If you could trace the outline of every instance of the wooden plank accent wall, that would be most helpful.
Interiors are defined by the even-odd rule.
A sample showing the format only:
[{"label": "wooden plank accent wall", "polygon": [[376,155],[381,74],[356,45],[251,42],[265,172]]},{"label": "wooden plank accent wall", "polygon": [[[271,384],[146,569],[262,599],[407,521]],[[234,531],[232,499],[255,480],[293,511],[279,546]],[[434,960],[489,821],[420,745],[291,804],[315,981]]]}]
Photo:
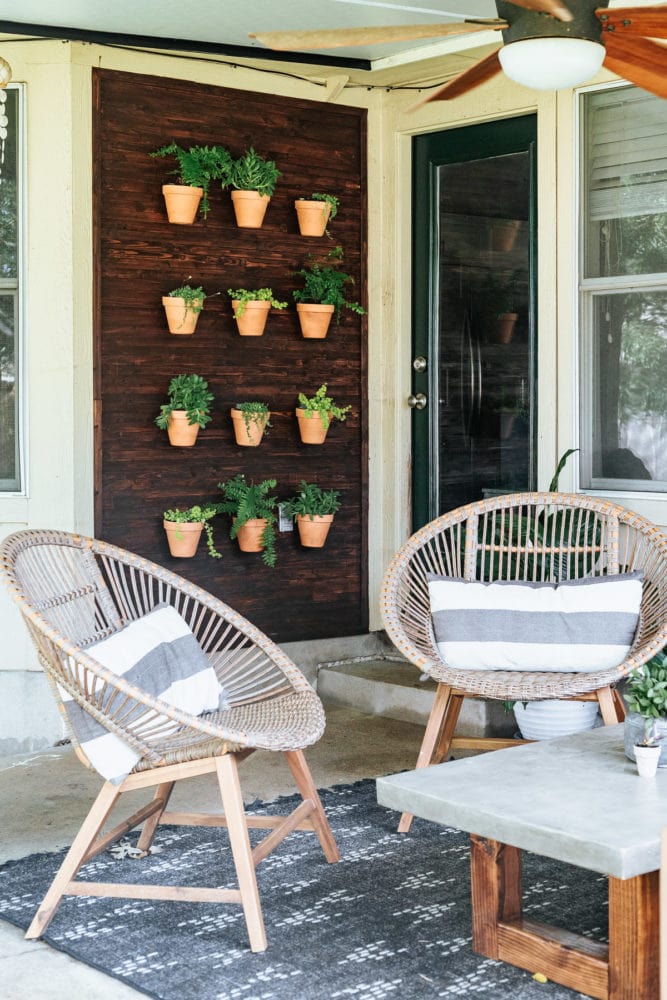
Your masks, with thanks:
[{"label": "wooden plank accent wall", "polygon": [[[367,631],[367,533],[366,320],[346,310],[324,341],[302,339],[291,294],[298,283],[291,272],[302,266],[309,251],[320,253],[340,243],[345,252],[344,269],[356,279],[349,298],[365,301],[366,121],[363,110],[147,76],[96,70],[93,91],[95,307],[96,535],[163,564],[217,595],[278,641],[353,635]],[[323,550],[300,548],[297,531],[278,534],[276,568],[265,567],[259,555],[240,553],[225,516],[214,519],[215,539],[223,559],[209,558],[203,538],[195,559],[171,559],[162,526],[162,513],[166,508],[222,499],[216,483],[239,472],[256,481],[276,477],[281,499],[295,492],[301,479],[341,491],[342,504]],[[174,162],[150,158],[148,153],[173,140],[182,146],[222,144],[237,158],[250,146],[276,163],[282,174],[261,230],[239,229],[235,224],[229,191],[212,184],[210,216],[190,226],[168,224],[161,191]],[[193,448],[173,448],[154,422],[172,376],[182,373],[200,373],[215,396],[214,417]],[[311,395],[325,382],[337,404],[353,406],[346,423],[335,422],[323,446],[306,446],[300,442],[294,411],[299,390]],[[265,334],[258,339],[238,336],[226,289],[266,287],[290,304],[284,312],[272,311]],[[188,281],[222,295],[207,300],[194,336],[169,335],[160,296]],[[292,201],[316,191],[335,193],[341,202],[330,240],[300,237]],[[257,449],[236,447],[228,410],[243,399],[268,401],[273,414],[270,434]]]}]

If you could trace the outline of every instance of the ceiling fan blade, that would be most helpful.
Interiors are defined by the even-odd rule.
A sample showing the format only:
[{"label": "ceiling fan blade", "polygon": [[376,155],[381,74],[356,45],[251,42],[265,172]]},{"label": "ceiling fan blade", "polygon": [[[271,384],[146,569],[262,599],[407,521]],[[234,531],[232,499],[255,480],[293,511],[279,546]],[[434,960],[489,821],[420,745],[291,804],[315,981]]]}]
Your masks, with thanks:
[{"label": "ceiling fan blade", "polygon": [[630,37],[617,37],[613,34],[609,34],[604,37],[606,52],[603,65],[613,72],[640,87],[667,100],[667,51],[664,46],[646,39],[637,39]]},{"label": "ceiling fan blade", "polygon": [[560,20],[565,21],[571,21],[573,16],[567,5],[559,0],[509,0],[513,5],[539,12],[547,13]]},{"label": "ceiling fan blade", "polygon": [[415,110],[427,103],[438,100],[448,100],[459,96],[486,82],[502,71],[497,52],[494,52],[444,84],[428,96],[408,110]]},{"label": "ceiling fan blade", "polygon": [[601,8],[596,10],[595,14],[601,22],[605,31],[612,31],[625,37],[629,35],[653,38],[667,38],[667,5],[633,8]]},{"label": "ceiling fan blade", "polygon": [[498,19],[471,19],[447,23],[375,27],[365,27],[323,30],[264,32],[251,33],[249,37],[257,39],[269,48],[284,51],[322,49],[415,40],[426,38],[446,37],[488,30],[501,30],[508,27],[505,21]]}]

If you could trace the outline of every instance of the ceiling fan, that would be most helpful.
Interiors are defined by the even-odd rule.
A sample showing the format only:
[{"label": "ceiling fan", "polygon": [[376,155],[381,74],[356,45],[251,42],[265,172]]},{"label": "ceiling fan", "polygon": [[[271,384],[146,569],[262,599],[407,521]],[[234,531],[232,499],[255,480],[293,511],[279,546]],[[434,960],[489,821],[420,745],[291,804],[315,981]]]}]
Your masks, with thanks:
[{"label": "ceiling fan", "polygon": [[491,30],[503,32],[503,46],[431,93],[422,103],[459,97],[502,72],[519,83],[538,89],[558,89],[577,85],[591,78],[602,66],[642,88],[667,100],[667,48],[651,39],[667,39],[667,4],[638,7],[609,9],[609,0],[496,0],[498,19],[465,18],[461,21],[438,24],[305,31],[261,32],[250,35],[270,48],[280,50],[319,49],[450,36]]}]

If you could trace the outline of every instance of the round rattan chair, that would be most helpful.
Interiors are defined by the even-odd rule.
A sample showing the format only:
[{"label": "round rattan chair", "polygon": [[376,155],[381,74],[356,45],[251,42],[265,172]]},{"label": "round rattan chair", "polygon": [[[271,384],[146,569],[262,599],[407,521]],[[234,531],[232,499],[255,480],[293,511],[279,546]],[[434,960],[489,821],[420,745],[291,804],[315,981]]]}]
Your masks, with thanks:
[{"label": "round rattan chair", "polygon": [[[320,699],[292,661],[256,627],[217,598],[179,576],[128,551],[94,539],[54,530],[30,530],[13,533],[0,546],[0,575],[20,609],[62,712],[61,688],[96,721],[139,753],[138,763],[119,785],[106,780],[25,936],[38,938],[48,925],[64,894],[242,903],[252,951],[265,950],[266,936],[254,869],[293,829],[305,829],[316,833],[328,862],[338,861],[338,851],[302,751],[317,741],[324,731],[325,719]],[[227,697],[228,709],[194,717],[148,694],[97,662],[85,649],[160,605],[169,603],[184,618],[213,666]],[[239,888],[225,889],[94,883],[74,879],[81,866],[143,823],[137,847],[149,853],[158,823],[227,826]],[[256,749],[283,752],[303,801],[289,816],[246,818],[236,765]],[[206,773],[216,774],[225,814],[169,813],[167,807],[176,780]],[[155,787],[153,800],[108,832],[100,832],[123,791]],[[251,825],[271,830],[252,850],[247,830]],[[84,764],[91,765],[63,713],[75,749]]]},{"label": "round rattan chair", "polygon": [[[502,496],[466,505],[445,514],[420,529],[401,547],[385,573],[381,596],[381,612],[388,636],[407,660],[438,682],[435,697],[416,767],[442,762],[452,749],[495,749],[516,745],[516,740],[453,736],[464,697],[520,701],[569,698],[598,701],[605,725],[621,721],[626,713],[616,683],[667,645],[667,538],[654,524],[622,507],[597,498],[559,493],[528,493]],[[434,637],[427,579],[427,573],[478,581],[511,580],[550,582],[640,570],[644,573],[639,625],[629,654],[619,666],[597,672],[546,672],[451,669],[440,655]],[[405,813],[398,829],[408,831],[412,817]]]}]

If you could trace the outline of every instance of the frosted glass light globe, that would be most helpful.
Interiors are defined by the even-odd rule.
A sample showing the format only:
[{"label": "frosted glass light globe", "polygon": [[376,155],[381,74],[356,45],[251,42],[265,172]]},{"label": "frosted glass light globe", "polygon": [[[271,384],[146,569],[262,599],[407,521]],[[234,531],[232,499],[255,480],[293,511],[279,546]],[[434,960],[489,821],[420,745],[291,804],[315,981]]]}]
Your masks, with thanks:
[{"label": "frosted glass light globe", "polygon": [[499,60],[506,75],[514,81],[532,89],[555,90],[576,86],[592,78],[601,68],[605,54],[604,45],[585,39],[554,37],[546,37],[520,40],[503,46],[498,52]]}]

